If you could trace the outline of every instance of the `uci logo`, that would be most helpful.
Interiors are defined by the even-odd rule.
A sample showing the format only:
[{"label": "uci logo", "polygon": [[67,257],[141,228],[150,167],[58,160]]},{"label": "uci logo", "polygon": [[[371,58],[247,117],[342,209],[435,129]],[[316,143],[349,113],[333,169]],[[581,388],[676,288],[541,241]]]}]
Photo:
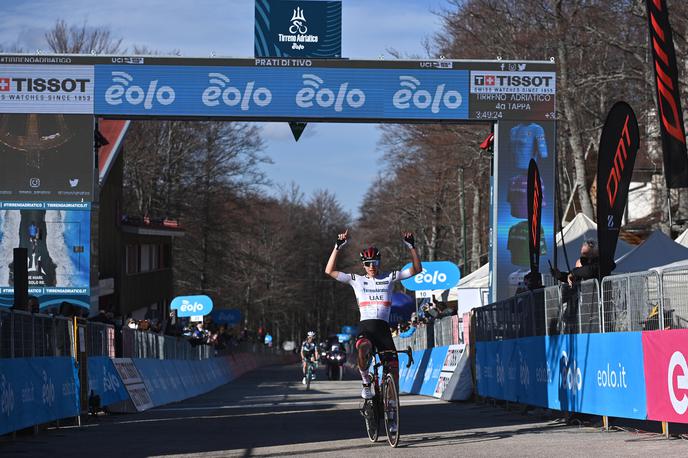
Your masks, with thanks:
[{"label": "uci logo", "polygon": [[[668,390],[672,406],[677,414],[682,415],[688,410],[688,396],[684,392],[679,400],[675,389],[684,390],[688,390],[688,365],[684,356],[680,351],[675,351],[670,360],[668,370]],[[681,369],[682,374],[677,374],[676,379],[676,385],[674,385],[674,374],[677,367]]]},{"label": "uci logo", "polygon": [[432,113],[439,113],[442,107],[449,109],[458,109],[462,104],[462,96],[458,91],[454,90],[445,91],[446,84],[441,84],[436,87],[434,94],[427,90],[417,88],[422,84],[417,78],[410,76],[399,76],[401,88],[393,95],[393,104],[396,109],[410,109],[411,103],[417,108],[423,110],[430,108]]},{"label": "uci logo", "polygon": [[323,108],[327,108],[334,107],[334,112],[341,112],[345,104],[352,108],[356,109],[362,107],[365,103],[366,97],[364,92],[359,89],[349,89],[349,83],[345,82],[340,85],[336,92],[326,87],[320,87],[324,84],[324,80],[314,74],[302,74],[304,87],[296,94],[296,104],[302,108],[308,108],[313,107],[314,103]]},{"label": "uci logo", "polygon": [[232,107],[239,105],[241,110],[245,111],[249,110],[251,102],[259,107],[266,107],[272,102],[272,94],[270,90],[265,87],[261,87],[255,88],[255,81],[249,81],[242,90],[233,86],[227,86],[230,82],[230,78],[221,73],[209,73],[208,75],[211,86],[207,87],[202,94],[202,102],[207,106],[212,107],[220,105],[220,100],[226,105]]},{"label": "uci logo", "polygon": [[158,87],[158,80],[152,80],[145,91],[141,86],[135,85],[131,85],[133,78],[130,74],[120,71],[113,71],[112,76],[113,84],[105,91],[105,102],[111,105],[118,105],[123,102],[122,97],[130,104],[135,106],[143,103],[143,108],[147,110],[152,109],[154,101],[165,106],[173,103],[176,96],[174,89],[169,86],[162,86]]}]

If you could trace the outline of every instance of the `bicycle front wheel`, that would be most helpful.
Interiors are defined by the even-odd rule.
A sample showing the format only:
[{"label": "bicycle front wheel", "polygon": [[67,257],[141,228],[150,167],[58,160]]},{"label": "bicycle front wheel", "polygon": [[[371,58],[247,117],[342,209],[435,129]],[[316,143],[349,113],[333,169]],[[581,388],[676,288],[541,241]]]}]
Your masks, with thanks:
[{"label": "bicycle front wheel", "polygon": [[307,368],[306,385],[306,390],[308,391],[310,388],[310,386],[312,378],[312,366],[309,365],[308,370]]},{"label": "bicycle front wheel", "polygon": [[392,374],[387,374],[384,379],[382,392],[383,396],[383,404],[385,428],[390,446],[395,447],[398,445],[400,435],[399,428],[399,401],[397,388]]},{"label": "bicycle front wheel", "polygon": [[361,412],[364,418],[366,429],[367,434],[371,442],[376,442],[379,436],[379,421],[378,410],[376,404],[375,399],[368,399],[370,400],[365,400],[361,409]]}]

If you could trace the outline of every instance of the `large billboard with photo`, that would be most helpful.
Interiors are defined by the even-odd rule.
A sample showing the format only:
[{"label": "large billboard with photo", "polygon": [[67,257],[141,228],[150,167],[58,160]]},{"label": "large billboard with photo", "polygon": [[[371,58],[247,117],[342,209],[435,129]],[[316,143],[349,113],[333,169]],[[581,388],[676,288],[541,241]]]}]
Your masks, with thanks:
[{"label": "large billboard with photo", "polygon": [[6,114],[0,114],[0,201],[34,201],[38,202],[51,201],[89,201],[93,199],[94,167],[94,119],[92,115],[30,114]]},{"label": "large billboard with photo", "polygon": [[58,306],[64,301],[84,307],[90,308],[90,204],[71,202],[0,202],[0,284],[0,306],[11,306],[13,302],[13,287],[14,281],[13,252],[14,248],[26,248],[28,255],[29,294],[38,297],[41,307]]},{"label": "large billboard with photo", "polygon": [[494,196],[496,203],[493,207],[493,232],[492,269],[493,273],[492,300],[500,300],[514,295],[519,286],[523,286],[523,278],[530,270],[528,235],[528,207],[527,196],[528,168],[530,160],[534,159],[539,169],[542,186],[542,197],[540,253],[540,265],[546,270],[554,248],[554,206],[555,148],[555,123],[551,121],[528,122],[510,121],[501,121],[498,125],[495,163]]}]

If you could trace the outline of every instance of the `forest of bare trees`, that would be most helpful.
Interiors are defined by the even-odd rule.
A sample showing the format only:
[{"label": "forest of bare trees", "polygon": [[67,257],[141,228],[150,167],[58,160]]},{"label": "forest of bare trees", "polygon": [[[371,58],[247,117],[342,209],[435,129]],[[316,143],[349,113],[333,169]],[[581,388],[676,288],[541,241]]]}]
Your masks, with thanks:
[{"label": "forest of bare trees", "polygon": [[[295,338],[308,327],[325,334],[357,320],[352,291],[328,279],[322,272],[338,231],[350,226],[353,242],[339,268],[356,268],[355,251],[365,243],[380,246],[386,263],[395,267],[407,262],[407,254],[399,239],[402,229],[416,232],[422,260],[450,260],[461,266],[464,275],[486,262],[491,156],[477,147],[490,131],[489,125],[386,125],[381,128],[379,175],[366,192],[357,221],[344,211],[333,194],[324,190],[305,197],[296,184],[272,198],[266,191],[270,185],[260,171],[260,164],[271,159],[264,156],[260,128],[253,124],[233,122],[134,121],[125,144],[125,193],[127,214],[179,218],[187,234],[175,247],[175,274],[177,293],[209,293],[220,307],[241,307],[248,327],[266,326],[275,334]],[[449,59],[509,59],[556,60],[558,75],[557,135],[561,199],[569,214],[580,211],[594,218],[594,186],[598,141],[607,112],[615,101],[626,100],[636,111],[641,127],[641,148],[637,164],[638,180],[650,182],[656,189],[652,215],[643,224],[668,230],[660,144],[644,0],[448,0],[440,12],[442,27],[426,42],[429,57],[443,56]],[[59,21],[45,39],[55,52],[126,52],[119,37],[113,37],[108,30],[73,27]],[[688,76],[688,2],[668,1],[684,95]],[[672,191],[673,213],[680,220],[688,218],[688,197]]]}]

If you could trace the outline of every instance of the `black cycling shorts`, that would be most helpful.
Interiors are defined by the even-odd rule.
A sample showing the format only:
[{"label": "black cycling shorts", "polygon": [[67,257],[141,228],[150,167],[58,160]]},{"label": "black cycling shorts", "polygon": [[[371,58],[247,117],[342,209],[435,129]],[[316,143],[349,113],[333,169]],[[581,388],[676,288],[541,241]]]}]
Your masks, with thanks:
[{"label": "black cycling shorts", "polygon": [[397,351],[394,343],[389,325],[385,320],[374,319],[359,321],[359,333],[357,337],[357,341],[363,338],[369,339],[378,352],[390,350]]}]

